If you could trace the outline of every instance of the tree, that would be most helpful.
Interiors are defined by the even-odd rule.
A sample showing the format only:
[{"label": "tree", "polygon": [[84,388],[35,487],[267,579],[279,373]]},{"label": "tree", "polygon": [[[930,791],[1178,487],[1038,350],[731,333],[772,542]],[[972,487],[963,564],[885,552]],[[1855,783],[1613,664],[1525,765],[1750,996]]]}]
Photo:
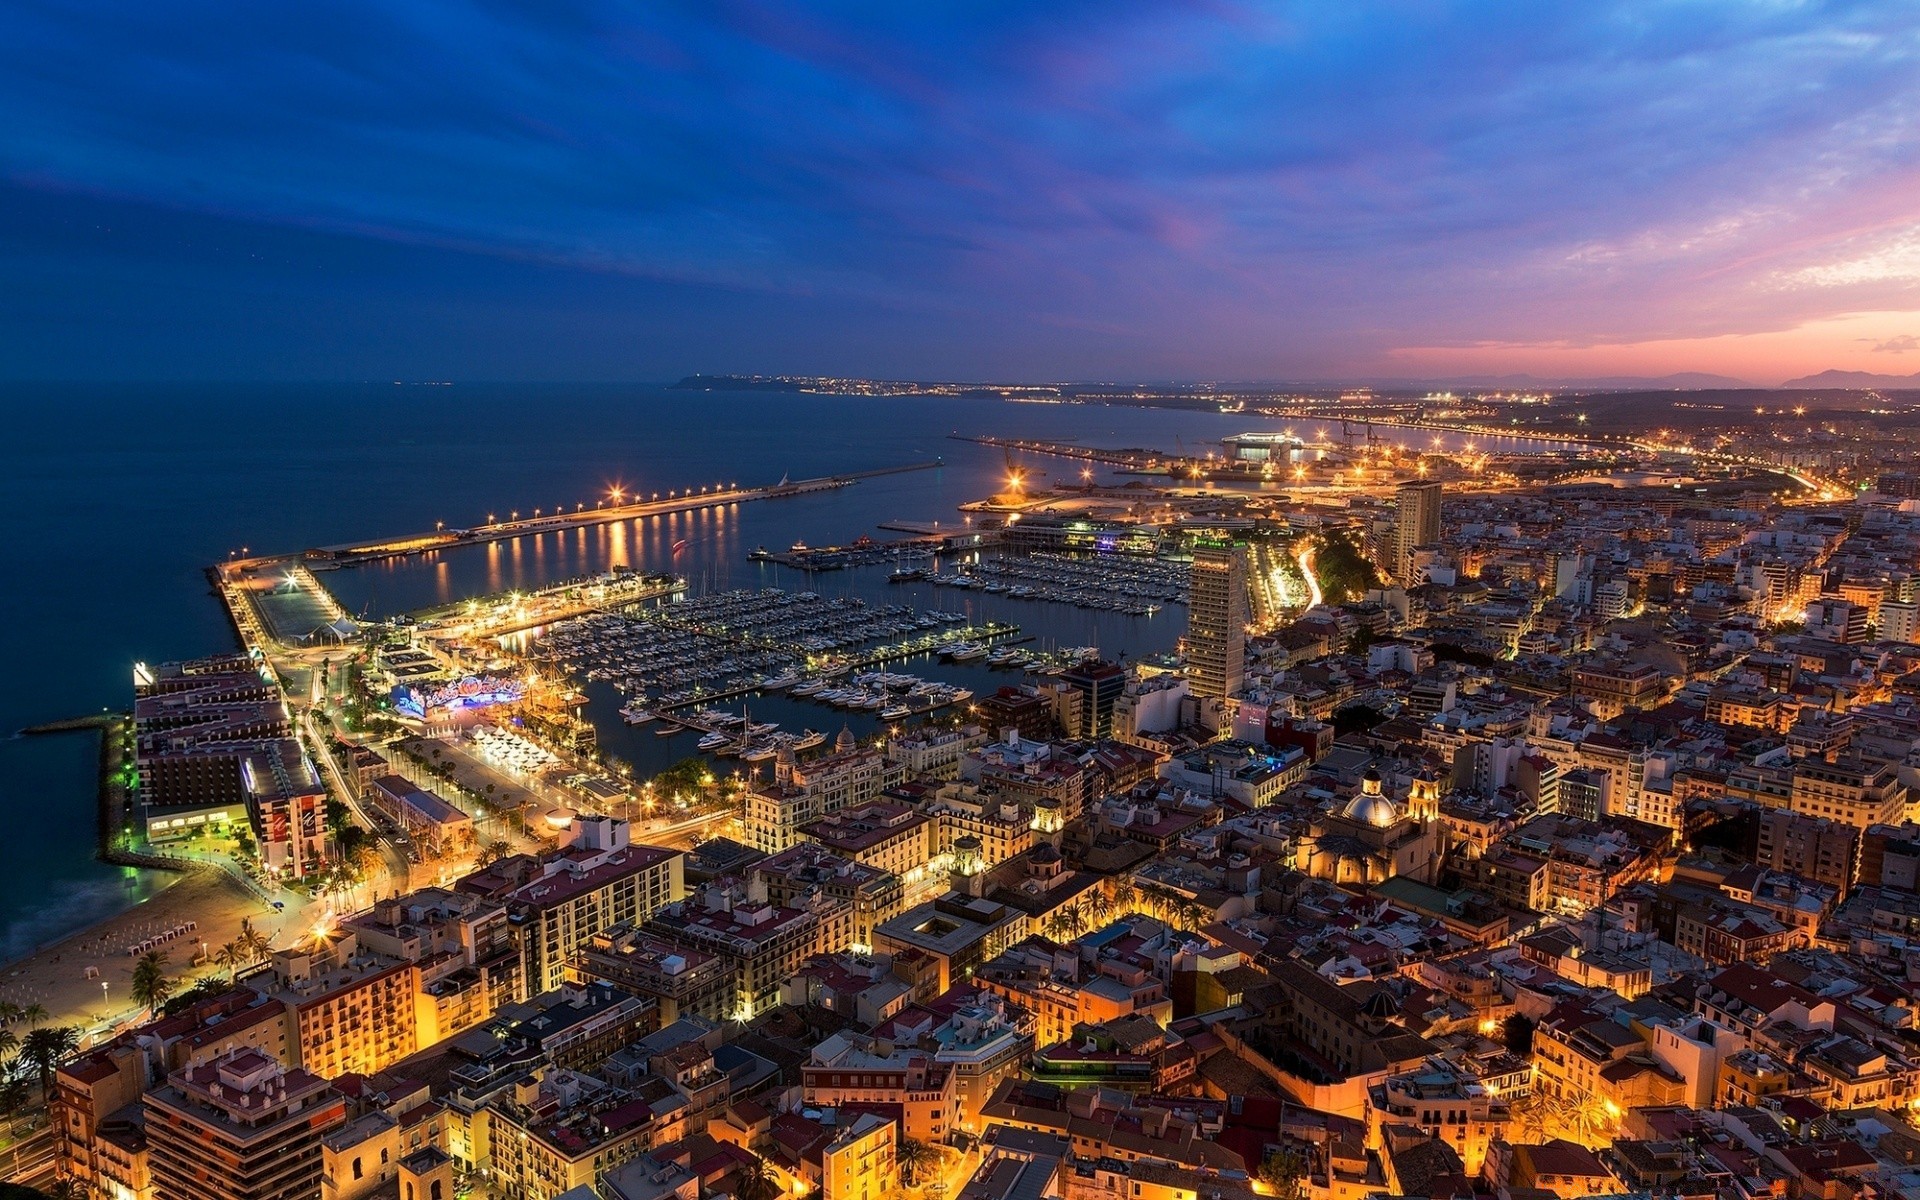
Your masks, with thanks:
[{"label": "tree", "polygon": [[1381,585],[1381,578],[1377,569],[1364,555],[1345,530],[1335,530],[1324,536],[1314,558],[1314,570],[1326,600],[1331,603],[1340,603]]},{"label": "tree", "polygon": [[248,961],[257,961],[266,957],[271,947],[270,939],[253,928],[250,918],[242,920],[240,934],[238,939],[239,943],[248,956]]},{"label": "tree", "polygon": [[494,840],[481,845],[476,856],[476,865],[480,867],[486,867],[498,862],[508,856],[511,852],[511,848],[508,843],[503,840]]},{"label": "tree", "polygon": [[364,880],[370,877],[381,868],[383,861],[382,854],[369,838],[357,845],[347,859],[353,870],[357,879]]},{"label": "tree", "polygon": [[933,1163],[934,1153],[928,1145],[914,1138],[903,1138],[898,1144],[896,1158],[904,1184],[909,1187],[918,1186],[923,1174]]},{"label": "tree", "polygon": [[370,841],[370,835],[366,829],[356,824],[350,824],[333,836],[339,859],[351,860],[356,852]]},{"label": "tree", "polygon": [[754,1155],[752,1162],[738,1169],[736,1180],[736,1192],[739,1200],[773,1200],[781,1194],[781,1188],[763,1160]]},{"label": "tree", "polygon": [[11,1120],[20,1114],[29,1104],[31,1097],[25,1076],[21,1072],[9,1070],[0,1075],[0,1119]]},{"label": "tree", "polygon": [[160,1011],[175,988],[175,983],[165,974],[166,951],[155,949],[144,954],[137,960],[132,976],[132,996],[136,1003],[156,1013]]},{"label": "tree", "polygon": [[1266,1184],[1282,1200],[1300,1200],[1305,1191],[1304,1184],[1308,1166],[1305,1153],[1293,1147],[1278,1147],[1269,1152],[1256,1172],[1257,1178]]},{"label": "tree", "polygon": [[337,798],[329,797],[326,802],[326,828],[337,844],[342,840],[348,830],[357,828],[351,810],[347,804]]},{"label": "tree", "polygon": [[237,968],[249,962],[249,952],[237,939],[225,943],[216,951],[215,958],[216,964],[227,969],[230,982],[237,977]]},{"label": "tree", "polygon": [[19,1015],[17,1019],[26,1023],[31,1026],[40,1024],[49,1019],[49,1014],[47,1009],[39,1003],[33,1003],[20,1010]]},{"label": "tree", "polygon": [[1091,890],[1087,906],[1088,916],[1096,927],[1105,927],[1115,911],[1115,903],[1104,889],[1097,887]]},{"label": "tree", "polygon": [[185,1011],[201,1002],[226,993],[233,987],[232,983],[215,976],[208,976],[167,1000],[162,1011],[168,1017]]},{"label": "tree", "polygon": [[22,1041],[20,1056],[36,1073],[43,1098],[50,1098],[55,1073],[60,1065],[78,1049],[80,1041],[79,1029],[71,1026],[46,1026],[31,1030]]}]

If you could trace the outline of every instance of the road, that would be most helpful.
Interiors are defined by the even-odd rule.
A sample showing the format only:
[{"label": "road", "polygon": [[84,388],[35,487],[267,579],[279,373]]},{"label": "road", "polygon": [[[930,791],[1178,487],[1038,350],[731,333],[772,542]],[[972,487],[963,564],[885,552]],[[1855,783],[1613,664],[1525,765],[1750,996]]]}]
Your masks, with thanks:
[{"label": "road", "polygon": [[[319,726],[310,708],[300,713],[301,727],[313,746],[334,791],[348,807],[357,822],[367,829],[381,849],[388,878],[385,894],[399,894],[409,890],[410,866],[406,855],[381,829],[380,825],[369,818],[362,805],[356,788],[352,787],[335,760],[331,738]],[[377,889],[375,895],[384,893]]]},{"label": "road", "polygon": [[1313,547],[1310,542],[1299,554],[1298,562],[1309,591],[1309,608],[1317,608],[1323,603],[1323,594],[1313,568]]}]

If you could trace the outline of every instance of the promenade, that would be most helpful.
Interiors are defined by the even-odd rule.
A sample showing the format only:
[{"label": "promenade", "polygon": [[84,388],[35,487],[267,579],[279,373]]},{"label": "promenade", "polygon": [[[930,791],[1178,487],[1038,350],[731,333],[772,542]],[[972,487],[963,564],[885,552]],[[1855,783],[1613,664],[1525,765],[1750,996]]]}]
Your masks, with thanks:
[{"label": "promenade", "polygon": [[131,978],[136,959],[128,949],[155,935],[193,921],[197,928],[166,943],[167,975],[177,981],[176,993],[210,975],[225,975],[225,970],[209,963],[194,969],[191,961],[201,954],[203,940],[210,958],[222,945],[239,937],[242,920],[251,920],[254,929],[280,947],[307,927],[313,917],[299,892],[282,892],[278,897],[287,907],[279,909],[217,866],[208,865],[182,874],[158,893],[124,911],[0,968],[0,999],[23,1006],[39,1004],[49,1013],[46,1025],[78,1025],[86,1042],[100,1041],[120,1025],[141,1016],[131,999]]}]

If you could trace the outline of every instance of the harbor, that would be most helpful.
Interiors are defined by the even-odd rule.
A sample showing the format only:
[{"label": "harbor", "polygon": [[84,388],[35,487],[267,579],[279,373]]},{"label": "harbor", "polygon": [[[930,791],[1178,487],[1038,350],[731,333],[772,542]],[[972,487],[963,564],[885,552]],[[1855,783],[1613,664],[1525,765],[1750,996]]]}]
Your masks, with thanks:
[{"label": "harbor", "polygon": [[[826,690],[809,686],[892,661],[944,651],[977,657],[989,642],[1019,634],[1018,626],[996,622],[971,624],[962,612],[918,610],[906,604],[871,604],[862,599],[766,588],[735,590],[656,607],[639,606],[558,623],[527,639],[507,639],[501,644],[530,663],[585,683],[606,681],[623,695],[622,715],[630,725],[694,705],[760,692],[792,690],[802,697]],[[954,701],[929,690],[923,712]],[[680,724],[701,729],[698,719],[680,718]]]},{"label": "harbor", "polygon": [[980,590],[988,594],[1003,594],[1012,599],[1055,603],[1149,617],[1166,604],[1187,605],[1189,598],[1188,567],[1182,562],[1118,555],[1076,555],[1036,550],[1023,555],[985,556],[954,571],[925,576],[935,586]]}]

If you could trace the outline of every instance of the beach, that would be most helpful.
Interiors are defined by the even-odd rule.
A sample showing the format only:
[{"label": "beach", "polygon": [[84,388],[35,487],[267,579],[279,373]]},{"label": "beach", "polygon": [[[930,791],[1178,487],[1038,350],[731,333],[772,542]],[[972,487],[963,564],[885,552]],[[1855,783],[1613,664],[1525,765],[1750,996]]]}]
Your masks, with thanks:
[{"label": "beach", "polygon": [[[143,1016],[131,999],[131,975],[139,954],[129,951],[171,931],[181,931],[155,946],[167,954],[167,975],[176,981],[176,994],[204,978],[226,972],[210,961],[223,944],[238,937],[242,921],[250,918],[257,931],[284,945],[284,932],[308,920],[307,907],[297,893],[284,893],[285,910],[276,910],[219,869],[207,868],[181,874],[173,883],[129,909],[0,968],[0,999],[23,1007],[38,1004],[48,1012],[47,1025],[79,1025],[89,1043],[111,1036],[112,1031]],[[205,944],[207,962],[194,966]]]}]

